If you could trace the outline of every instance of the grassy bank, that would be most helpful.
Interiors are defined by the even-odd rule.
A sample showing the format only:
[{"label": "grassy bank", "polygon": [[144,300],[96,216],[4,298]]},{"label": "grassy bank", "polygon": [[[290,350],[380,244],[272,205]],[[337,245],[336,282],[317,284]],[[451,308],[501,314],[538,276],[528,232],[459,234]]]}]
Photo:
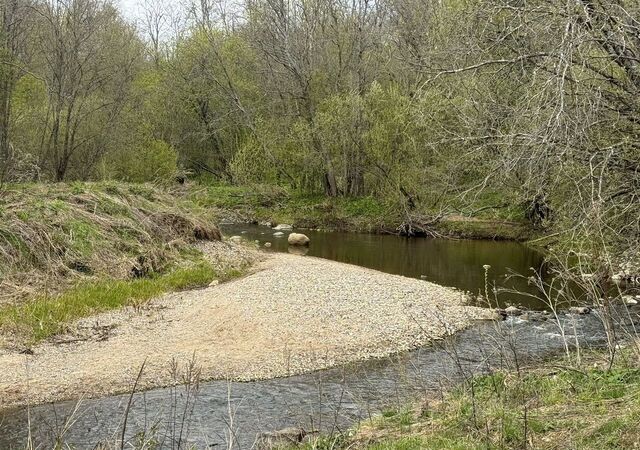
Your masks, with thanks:
[{"label": "grassy bank", "polygon": [[0,281],[1,285],[0,304],[41,295],[56,294],[83,279],[107,277],[121,279],[165,272],[191,252],[195,243],[200,240],[218,240],[220,236],[212,215],[162,188],[154,186],[118,183],[76,183],[72,184],[25,184],[5,187],[0,202]]},{"label": "grassy bank", "polygon": [[64,333],[68,325],[78,319],[125,306],[137,306],[164,293],[206,286],[214,279],[221,278],[208,261],[200,260],[190,265],[160,274],[153,274],[148,277],[129,280],[99,279],[84,281],[58,295],[50,296],[40,296],[18,305],[0,308],[0,329],[9,330],[18,335],[29,345],[57,334]]},{"label": "grassy bank", "polygon": [[222,263],[212,254],[206,259],[200,250],[200,242],[221,240],[221,235],[215,223],[215,213],[189,200],[181,188],[119,183],[74,183],[70,184],[24,184],[5,187],[0,202],[0,335],[14,343],[32,343],[66,331],[69,324],[77,319],[127,305],[138,305],[162,293],[205,286],[215,279],[223,280],[239,274],[238,268],[226,260]]},{"label": "grassy bank", "polygon": [[[0,331],[33,342],[64,331],[67,324],[81,317],[126,305],[134,305],[165,292],[206,285],[213,279],[227,276],[225,269],[208,267],[196,248],[199,241],[218,240],[222,237],[215,224],[224,219],[292,224],[298,227],[373,232],[394,230],[403,219],[395,209],[372,197],[331,199],[321,195],[307,195],[270,186],[239,187],[203,185],[192,183],[185,185],[161,185],[102,182],[98,183],[21,184],[5,186],[0,201]],[[523,239],[530,233],[525,224],[512,219],[520,213],[515,209],[485,209],[474,216],[450,215],[436,225],[436,231],[445,235],[476,238]],[[488,197],[482,201],[490,205],[496,199]],[[424,210],[425,215],[435,214]]]},{"label": "grassy bank", "polygon": [[366,420],[348,434],[330,437],[322,437],[303,446],[308,449],[370,449],[374,450],[465,449],[631,449],[640,446],[640,367],[636,350],[625,349],[610,370],[604,353],[591,353],[580,367],[567,367],[565,359],[547,360],[542,368],[512,372],[498,372],[485,376],[477,376],[465,384],[447,393],[441,398],[398,410],[389,410],[371,420]]},{"label": "grassy bank", "polygon": [[[301,228],[317,228],[335,230],[379,233],[393,231],[406,219],[398,209],[372,197],[348,198],[344,197],[328,198],[323,195],[310,195],[271,186],[203,186],[194,185],[190,191],[189,199],[202,208],[215,208],[228,219],[252,222],[288,223]],[[528,240],[537,234],[524,219],[524,213],[521,207],[506,206],[494,207],[498,200],[494,194],[488,194],[477,199],[474,208],[465,208],[452,202],[450,213],[444,214],[442,220],[433,226],[434,231],[444,236],[478,239],[495,239]],[[427,218],[437,216],[441,212],[426,210],[414,212]]]}]

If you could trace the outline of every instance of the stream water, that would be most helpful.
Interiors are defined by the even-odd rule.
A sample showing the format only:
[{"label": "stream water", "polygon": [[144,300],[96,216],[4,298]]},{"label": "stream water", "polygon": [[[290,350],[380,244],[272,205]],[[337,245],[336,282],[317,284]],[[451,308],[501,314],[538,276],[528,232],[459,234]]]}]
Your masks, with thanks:
[{"label": "stream water", "polygon": [[[195,394],[182,386],[152,390],[134,395],[126,419],[125,437],[130,443],[153,435],[158,448],[225,448],[250,449],[261,433],[293,426],[326,432],[339,431],[385,408],[401,406],[423,394],[439,395],[443,389],[472,375],[501,367],[508,367],[564,351],[566,342],[583,347],[600,346],[607,340],[598,314],[582,316],[568,314],[545,322],[530,322],[517,318],[495,323],[484,322],[431,346],[383,360],[369,361],[309,374],[273,380],[242,383],[219,381],[202,383]],[[410,240],[395,237],[312,232],[309,254],[416,277],[425,276],[432,281],[473,291],[484,284],[483,264],[491,265],[492,280],[502,284],[510,268],[517,271],[540,267],[543,257],[527,248],[513,243],[497,242]],[[0,413],[0,449],[23,449],[30,436],[35,448],[50,448],[60,434],[64,434],[64,442],[76,449],[94,449],[99,442],[119,443],[130,395],[121,396],[45,405]],[[273,251],[287,251],[286,238],[274,238],[272,230],[259,227],[227,228],[226,233],[241,234],[247,238],[273,242]]]},{"label": "stream water", "polygon": [[[389,273],[422,279],[446,286],[454,287],[473,294],[484,293],[485,285],[484,265],[489,265],[488,278],[489,289],[496,288],[498,305],[519,304],[527,309],[544,310],[549,306],[535,297],[539,294],[537,289],[527,281],[527,277],[539,273],[544,279],[548,277],[544,265],[544,256],[538,251],[521,243],[506,241],[407,238],[388,235],[302,230],[294,230],[306,234],[311,240],[310,246],[304,250],[308,255],[362,266]],[[238,235],[250,241],[258,241],[262,247],[267,242],[271,243],[270,251],[285,252],[289,251],[300,252],[300,248],[290,248],[287,242],[288,231],[283,231],[283,235],[275,237],[273,229],[263,226],[240,224],[223,225],[223,232],[228,236]]]}]

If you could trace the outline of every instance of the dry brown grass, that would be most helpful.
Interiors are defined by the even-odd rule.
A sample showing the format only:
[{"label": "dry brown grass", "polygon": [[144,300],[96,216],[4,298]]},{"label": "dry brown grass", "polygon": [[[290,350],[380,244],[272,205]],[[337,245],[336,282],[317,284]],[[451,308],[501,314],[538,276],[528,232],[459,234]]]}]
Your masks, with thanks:
[{"label": "dry brown grass", "polygon": [[156,186],[115,183],[13,185],[5,187],[0,198],[0,304],[14,303],[36,295],[55,294],[81,279],[89,277],[108,277],[122,279],[163,271],[169,266],[178,262],[191,249],[190,245],[197,240],[220,240],[220,232],[203,211]]}]

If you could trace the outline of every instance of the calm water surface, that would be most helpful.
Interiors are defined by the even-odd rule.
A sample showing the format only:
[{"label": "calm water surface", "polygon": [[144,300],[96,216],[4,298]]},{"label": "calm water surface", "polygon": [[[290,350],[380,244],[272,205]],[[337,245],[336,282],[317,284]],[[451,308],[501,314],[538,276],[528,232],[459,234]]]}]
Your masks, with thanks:
[{"label": "calm water surface", "polygon": [[[541,253],[532,248],[516,242],[501,241],[407,238],[390,235],[382,235],[304,230],[293,230],[306,234],[311,240],[307,255],[314,256],[366,267],[389,273],[424,279],[441,285],[453,287],[476,294],[484,292],[485,278],[484,264],[492,266],[488,273],[489,289],[498,288],[498,303],[502,306],[510,304],[519,304],[530,309],[549,309],[543,302],[529,296],[507,292],[514,290],[536,296],[540,292],[526,281],[526,277],[533,275],[535,271],[547,276],[543,266],[544,258]],[[287,240],[288,230],[280,237],[274,236],[275,231],[267,227],[243,224],[223,225],[223,232],[228,236],[237,235],[251,241],[259,241],[262,246],[267,242],[272,242],[271,251],[289,252]]]}]

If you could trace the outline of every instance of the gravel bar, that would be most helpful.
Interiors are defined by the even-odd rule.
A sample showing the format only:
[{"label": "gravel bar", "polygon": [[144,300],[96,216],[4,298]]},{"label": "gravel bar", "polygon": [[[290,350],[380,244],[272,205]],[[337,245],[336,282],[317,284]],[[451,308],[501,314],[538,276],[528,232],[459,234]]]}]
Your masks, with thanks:
[{"label": "gravel bar", "polygon": [[143,363],[145,368],[137,387],[144,389],[170,385],[176,380],[176,371],[186,371],[195,364],[200,369],[200,380],[225,379],[245,381],[287,376],[370,358],[378,358],[419,347],[469,326],[474,320],[488,318],[491,311],[464,305],[462,292],[427,282],[317,258],[284,254],[272,254],[258,263],[254,272],[243,278],[203,289],[166,295],[137,310],[130,308],[80,321],[75,329],[85,331],[83,339],[68,339],[66,343],[47,342],[35,347],[33,356],[4,351],[0,355],[0,408],[122,393],[130,390]]}]

